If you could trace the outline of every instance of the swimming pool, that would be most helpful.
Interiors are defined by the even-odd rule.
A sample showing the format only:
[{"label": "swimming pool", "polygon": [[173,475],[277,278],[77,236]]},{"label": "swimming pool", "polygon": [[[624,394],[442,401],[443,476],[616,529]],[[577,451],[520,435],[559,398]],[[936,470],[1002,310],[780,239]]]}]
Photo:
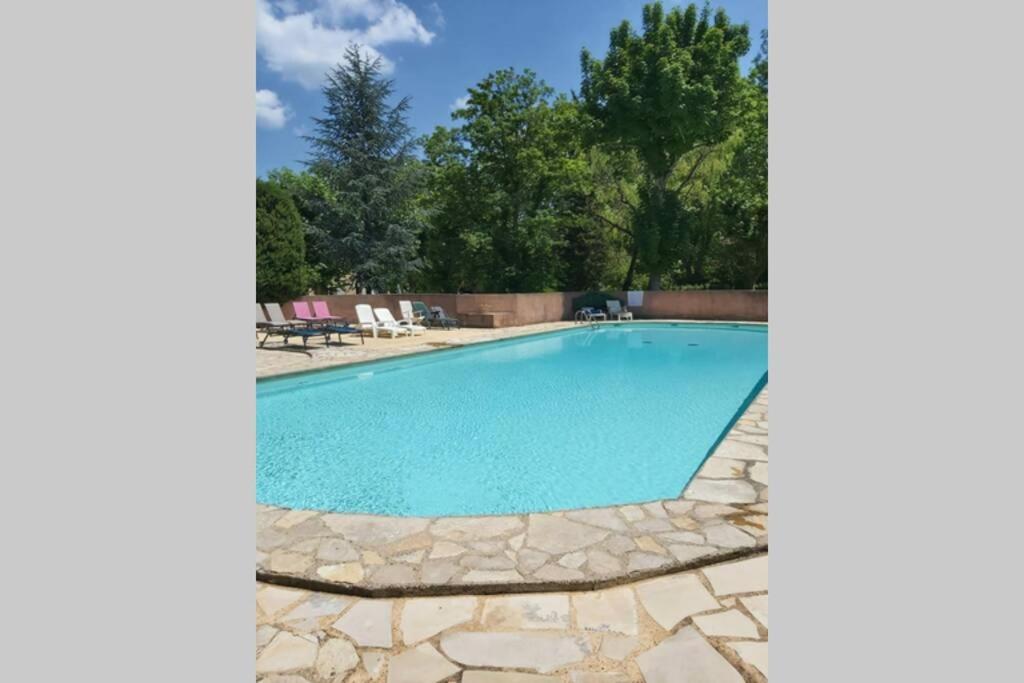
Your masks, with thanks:
[{"label": "swimming pool", "polygon": [[630,323],[581,328],[257,382],[257,500],[261,503],[295,508],[404,516],[508,514],[604,506],[676,497],[767,378],[767,328],[763,326],[666,323]]}]

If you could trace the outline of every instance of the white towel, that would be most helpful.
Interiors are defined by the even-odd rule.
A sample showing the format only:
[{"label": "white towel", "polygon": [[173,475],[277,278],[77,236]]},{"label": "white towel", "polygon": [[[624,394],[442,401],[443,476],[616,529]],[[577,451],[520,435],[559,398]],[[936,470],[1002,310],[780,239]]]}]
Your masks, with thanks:
[{"label": "white towel", "polygon": [[632,290],[627,293],[627,306],[632,307],[642,307],[643,303],[643,296],[644,292],[641,290]]}]

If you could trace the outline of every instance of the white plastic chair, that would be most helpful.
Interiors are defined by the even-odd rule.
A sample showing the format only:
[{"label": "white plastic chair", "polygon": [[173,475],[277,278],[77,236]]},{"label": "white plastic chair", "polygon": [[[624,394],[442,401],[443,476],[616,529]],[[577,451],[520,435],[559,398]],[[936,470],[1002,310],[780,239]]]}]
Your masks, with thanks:
[{"label": "white plastic chair", "polygon": [[378,321],[378,329],[389,330],[393,337],[397,333],[406,334],[415,334],[425,332],[426,328],[420,325],[406,324],[401,324],[405,321],[400,322],[396,320],[387,308],[380,307],[373,309]]}]

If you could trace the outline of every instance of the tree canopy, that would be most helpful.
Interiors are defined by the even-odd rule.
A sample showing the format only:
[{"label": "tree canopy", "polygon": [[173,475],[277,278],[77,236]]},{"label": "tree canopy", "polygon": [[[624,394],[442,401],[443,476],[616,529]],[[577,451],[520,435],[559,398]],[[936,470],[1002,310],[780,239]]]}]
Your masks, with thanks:
[{"label": "tree canopy", "polygon": [[746,25],[732,23],[724,11],[692,5],[667,11],[656,1],[645,6],[639,32],[625,21],[611,31],[608,52],[599,59],[582,50],[580,93],[558,94],[531,70],[506,69],[493,72],[468,89],[466,103],[452,114],[452,124],[415,139],[407,121],[410,99],[396,97],[393,83],[381,76],[379,61],[365,59],[355,48],[326,76],[324,116],[315,119],[306,171],[276,170],[266,180],[292,197],[305,243],[306,283],[319,291],[345,287],[366,291],[509,292],[559,290],[569,291],[633,289],[645,279],[647,287],[765,287],[767,280],[767,33],[747,77],[740,73],[739,59],[751,48]]},{"label": "tree canopy", "polygon": [[256,187],[256,291],[257,301],[271,301],[288,300],[305,292],[306,284],[306,269],[304,236],[302,219],[287,191],[274,183],[257,180]]}]

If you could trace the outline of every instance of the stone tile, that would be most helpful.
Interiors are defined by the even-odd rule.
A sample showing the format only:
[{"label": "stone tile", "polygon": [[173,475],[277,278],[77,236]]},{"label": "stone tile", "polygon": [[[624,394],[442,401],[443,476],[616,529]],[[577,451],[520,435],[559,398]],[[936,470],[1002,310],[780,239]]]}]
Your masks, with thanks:
[{"label": "stone tile", "polygon": [[708,543],[719,547],[726,548],[755,547],[756,543],[756,539],[752,536],[729,524],[720,524],[704,528],[704,532]]},{"label": "stone tile", "polygon": [[458,544],[447,541],[438,541],[433,546],[429,555],[429,559],[435,559],[455,557],[466,552],[466,548]]},{"label": "stone tile", "polygon": [[308,679],[302,676],[295,674],[272,674],[272,675],[260,678],[258,683],[311,683]]},{"label": "stone tile", "polygon": [[460,566],[470,569],[489,570],[499,570],[514,569],[516,566],[516,562],[510,558],[504,555],[496,556],[488,556],[468,555],[462,557],[458,562]]},{"label": "stone tile", "polygon": [[308,591],[271,585],[266,585],[256,591],[256,602],[265,615],[272,616],[286,607],[290,606],[309,595]]},{"label": "stone tile", "polygon": [[407,554],[392,557],[394,561],[410,564],[420,564],[423,560],[426,551],[424,548]]},{"label": "stone tile", "polygon": [[414,598],[406,601],[402,610],[400,626],[403,642],[411,645],[473,618],[477,602],[477,598],[470,596],[462,597]]},{"label": "stone tile", "polygon": [[528,548],[523,548],[517,555],[518,565],[521,570],[526,573],[531,573],[545,564],[551,557],[548,553]]},{"label": "stone tile", "polygon": [[270,554],[269,561],[269,567],[271,571],[277,572],[297,574],[303,574],[313,565],[313,558],[309,555],[282,550],[275,550]]},{"label": "stone tile", "polygon": [[507,546],[507,542],[503,540],[497,540],[495,541],[478,541],[470,542],[469,546],[479,554],[488,555],[495,555],[503,552]]},{"label": "stone tile", "polygon": [[706,567],[701,570],[710,583],[715,595],[725,595],[743,593],[763,592],[768,590],[768,555],[762,555],[757,557],[727,564],[723,564]]},{"label": "stone tile", "polygon": [[509,539],[508,544],[512,550],[517,551],[521,549],[523,544],[525,540],[525,533],[519,534]]},{"label": "stone tile", "polygon": [[607,590],[574,594],[572,599],[576,614],[577,627],[589,631],[607,632],[611,631],[627,635],[637,635],[638,625],[636,603],[633,592],[628,586]]},{"label": "stone tile", "polygon": [[374,551],[362,551],[362,560],[364,565],[369,566],[383,565],[386,562],[380,554]]},{"label": "stone tile", "polygon": [[699,528],[700,524],[693,519],[687,516],[682,517],[674,517],[669,520],[677,529],[688,530],[694,530]]},{"label": "stone tile", "polygon": [[258,650],[272,640],[275,635],[280,631],[269,624],[264,624],[256,629],[256,646]]},{"label": "stone tile", "polygon": [[635,522],[645,518],[645,513],[641,507],[634,505],[620,507],[618,510],[625,519],[630,522]]},{"label": "stone tile", "polygon": [[622,661],[631,655],[636,650],[641,640],[635,636],[626,636],[609,633],[603,637],[600,649],[600,654],[613,660]]},{"label": "stone tile", "polygon": [[678,574],[657,578],[637,584],[636,590],[644,609],[664,630],[671,630],[684,619],[692,615],[719,608],[719,604],[694,574]]},{"label": "stone tile", "polygon": [[561,678],[557,676],[506,671],[466,670],[461,678],[462,683],[560,683]]},{"label": "stone tile", "polygon": [[498,516],[494,517],[444,518],[435,521],[430,530],[435,537],[458,542],[489,539],[510,534],[522,528],[524,524],[520,518],[513,516]]},{"label": "stone tile", "polygon": [[593,526],[618,531],[627,531],[628,527],[615,508],[599,508],[597,509],[578,510],[566,512],[566,517],[571,520],[587,524]]},{"label": "stone tile", "polygon": [[383,652],[379,651],[363,651],[360,655],[363,666],[371,680],[376,679],[380,674],[387,659],[387,655]]},{"label": "stone tile", "polygon": [[636,661],[646,683],[743,683],[743,677],[691,626],[687,626],[655,647],[637,656]]},{"label": "stone tile", "polygon": [[676,531],[674,532],[663,533],[658,535],[658,540],[667,543],[681,543],[695,545],[701,545],[705,542],[702,534],[689,531]]},{"label": "stone tile", "polygon": [[290,629],[309,632],[319,630],[321,621],[324,617],[336,616],[356,600],[349,596],[320,593],[312,593],[307,599],[279,618],[280,623],[287,625]]},{"label": "stone tile", "polygon": [[654,501],[641,505],[642,508],[649,516],[657,518],[664,518],[668,516],[661,502],[659,501]]},{"label": "stone tile", "polygon": [[389,662],[387,683],[437,683],[446,679],[459,672],[460,668],[441,655],[430,643],[424,643],[414,648],[407,650],[391,658]]},{"label": "stone tile", "polygon": [[316,552],[317,559],[331,563],[351,562],[360,560],[360,553],[353,545],[344,539],[336,538],[328,538],[320,541]]},{"label": "stone tile", "polygon": [[339,619],[332,624],[333,628],[347,635],[360,647],[373,647],[388,648],[392,647],[392,636],[391,619],[393,603],[391,600],[370,599],[361,599],[354,605]]},{"label": "stone tile", "polygon": [[385,545],[420,532],[426,529],[431,520],[418,518],[390,517],[363,515],[346,515],[330,513],[322,516],[323,521],[332,531],[361,546],[374,546]]},{"label": "stone tile", "polygon": [[365,572],[363,566],[358,562],[349,562],[345,563],[320,566],[317,570],[318,576],[329,581],[354,584],[359,582],[364,578]]},{"label": "stone tile", "polygon": [[591,652],[587,641],[581,637],[559,636],[526,632],[458,632],[443,635],[440,642],[441,650],[451,659],[466,666],[531,669],[543,673],[548,673],[563,666],[581,661]]},{"label": "stone tile", "polygon": [[644,552],[632,552],[628,554],[627,571],[631,572],[636,571],[640,571],[653,569],[665,566],[673,562],[669,556],[662,555]]},{"label": "stone tile", "polygon": [[599,546],[615,556],[620,556],[636,548],[636,544],[631,537],[620,535],[613,535]]},{"label": "stone tile", "polygon": [[564,630],[570,628],[569,596],[556,594],[533,593],[485,598],[481,622],[485,628],[520,629],[557,629]]},{"label": "stone tile", "polygon": [[696,503],[692,501],[676,500],[665,501],[664,506],[670,515],[675,516],[684,515],[691,511]]},{"label": "stone tile", "polygon": [[679,544],[673,544],[668,547],[669,552],[681,563],[686,563],[704,557],[708,556],[716,552],[716,549],[710,546],[700,545],[702,546]]},{"label": "stone tile", "polygon": [[648,518],[632,524],[634,529],[642,533],[653,533],[673,530],[676,527],[666,518]]},{"label": "stone tile", "polygon": [[719,504],[700,504],[694,509],[693,514],[697,519],[704,521],[714,518],[743,512],[742,508]]},{"label": "stone tile", "polygon": [[723,480],[696,478],[690,482],[684,493],[684,497],[688,499],[718,503],[752,503],[757,501],[757,494],[752,485],[744,480],[737,479],[733,480]]},{"label": "stone tile", "polygon": [[713,458],[723,458],[739,460],[767,461],[767,455],[763,448],[753,444],[746,443],[725,439],[718,447],[712,455]]},{"label": "stone tile", "polygon": [[593,548],[586,551],[587,563],[587,567],[590,572],[597,575],[608,575],[617,573],[622,570],[622,562],[614,556],[598,548]]},{"label": "stone tile", "polygon": [[740,601],[747,610],[766,628],[768,628],[768,595],[757,595],[757,596],[740,597]]},{"label": "stone tile", "polygon": [[315,668],[318,678],[326,680],[341,680],[351,671],[359,665],[360,660],[353,646],[348,640],[341,638],[330,638],[320,645],[319,652],[316,661]]},{"label": "stone tile", "polygon": [[558,560],[557,564],[563,567],[573,569],[577,569],[583,565],[587,560],[586,554],[582,551],[577,551],[572,553],[567,554]]},{"label": "stone tile", "polygon": [[297,635],[281,630],[262,651],[256,661],[256,674],[293,671],[312,667],[317,659],[318,646],[315,638]]},{"label": "stone tile", "polygon": [[619,672],[603,672],[581,671],[575,671],[570,673],[569,679],[570,683],[631,683],[629,678],[626,674]]},{"label": "stone tile", "polygon": [[760,434],[752,434],[738,433],[735,435],[730,435],[729,439],[760,446],[768,446],[768,435]]},{"label": "stone tile", "polygon": [[424,550],[433,546],[435,540],[428,531],[424,531],[405,537],[399,540],[376,548],[381,554],[390,556],[403,555],[420,550]]},{"label": "stone tile", "polygon": [[751,467],[749,476],[751,480],[768,486],[768,464],[765,462],[757,462]]},{"label": "stone tile", "polygon": [[460,578],[460,583],[506,583],[519,582],[523,581],[523,577],[518,571],[512,570],[495,571],[481,570],[471,570]]},{"label": "stone tile", "polygon": [[732,642],[727,644],[746,662],[755,668],[768,678],[768,642]]},{"label": "stone tile", "polygon": [[693,623],[707,636],[737,638],[750,638],[755,639],[759,637],[758,629],[755,623],[741,612],[735,609],[731,609],[723,612],[713,614],[693,616]]},{"label": "stone tile", "polygon": [[730,479],[743,477],[746,467],[746,461],[734,460],[722,457],[714,457],[707,460],[702,467],[699,473],[699,477],[717,479]]},{"label": "stone tile", "polygon": [[653,553],[663,555],[668,554],[664,547],[657,543],[654,539],[649,536],[642,536],[635,539],[637,545],[643,552]]},{"label": "stone tile", "polygon": [[421,578],[425,583],[438,584],[446,584],[459,572],[460,568],[455,562],[447,560],[426,560],[422,566],[421,571]]},{"label": "stone tile", "polygon": [[548,515],[538,514],[529,516],[529,522],[526,545],[553,554],[560,554],[582,549],[600,542],[609,536],[609,531],[561,518]]},{"label": "stone tile", "polygon": [[317,515],[317,511],[303,510],[290,510],[282,516],[278,518],[274,525],[279,528],[287,529],[295,526],[308,519]]},{"label": "stone tile", "polygon": [[416,583],[416,570],[410,565],[388,564],[375,568],[370,578],[373,583],[379,585],[406,585]]},{"label": "stone tile", "polygon": [[580,580],[586,577],[582,571],[575,569],[571,569],[555,565],[548,564],[535,571],[533,576],[544,581],[559,582]]}]

